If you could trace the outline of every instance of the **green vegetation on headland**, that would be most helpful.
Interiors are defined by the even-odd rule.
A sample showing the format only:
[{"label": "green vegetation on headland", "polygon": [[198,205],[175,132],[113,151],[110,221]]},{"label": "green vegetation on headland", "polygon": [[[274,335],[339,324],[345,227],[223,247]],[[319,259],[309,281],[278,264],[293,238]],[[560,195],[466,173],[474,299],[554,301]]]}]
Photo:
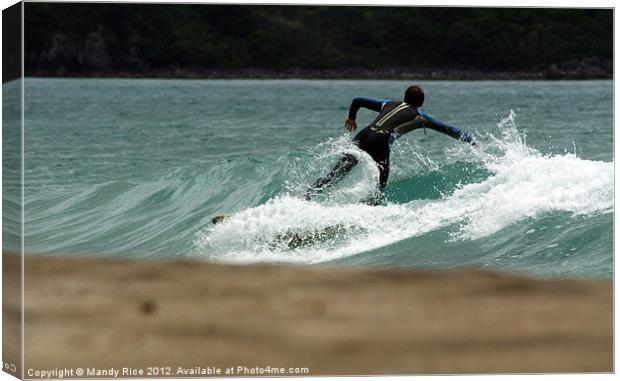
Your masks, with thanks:
[{"label": "green vegetation on headland", "polygon": [[336,7],[298,6],[106,4],[25,3],[25,63],[27,76],[227,78],[403,78],[417,79],[611,78],[613,74],[613,11],[609,9],[444,8],[398,7]]}]

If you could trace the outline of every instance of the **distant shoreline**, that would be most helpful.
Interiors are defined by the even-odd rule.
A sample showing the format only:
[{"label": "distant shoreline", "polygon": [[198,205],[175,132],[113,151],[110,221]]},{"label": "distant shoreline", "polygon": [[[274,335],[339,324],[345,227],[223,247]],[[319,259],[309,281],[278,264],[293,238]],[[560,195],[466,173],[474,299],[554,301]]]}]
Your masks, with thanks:
[{"label": "distant shoreline", "polygon": [[75,73],[63,70],[51,71],[44,71],[38,70],[27,73],[27,77],[97,78],[140,78],[163,79],[329,79],[352,80],[578,80],[613,79],[613,73],[596,66],[579,67],[572,70],[561,69],[553,65],[549,69],[526,71],[490,71],[447,69],[440,70],[391,68],[370,70],[357,68],[345,69],[302,69],[298,68],[279,70],[257,68],[235,69],[184,69],[180,68],[137,71],[126,71]]}]

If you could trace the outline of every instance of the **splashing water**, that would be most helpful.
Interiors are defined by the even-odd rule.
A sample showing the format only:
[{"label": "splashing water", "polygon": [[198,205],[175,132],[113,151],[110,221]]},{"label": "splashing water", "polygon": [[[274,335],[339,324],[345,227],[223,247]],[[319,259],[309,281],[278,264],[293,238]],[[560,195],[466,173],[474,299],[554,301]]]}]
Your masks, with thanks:
[{"label": "splashing water", "polygon": [[[452,242],[463,242],[483,239],[526,219],[536,219],[555,212],[569,212],[573,217],[611,212],[613,205],[613,163],[580,159],[575,154],[545,155],[526,145],[524,137],[518,133],[513,111],[498,123],[498,133],[483,137],[480,150],[463,145],[445,150],[452,162],[466,162],[489,174],[480,181],[463,185],[458,183],[453,191],[436,199],[425,200],[415,199],[402,204],[389,202],[383,206],[371,206],[355,203],[374,188],[377,174],[371,159],[340,140],[331,141],[319,147],[311,164],[324,163],[333,158],[345,148],[360,158],[360,168],[352,172],[325,200],[306,202],[299,197],[301,178],[310,171],[297,170],[286,194],[273,198],[264,204],[238,213],[223,223],[208,228],[198,234],[194,243],[196,255],[213,260],[229,262],[288,262],[312,264],[341,259],[378,249],[405,240],[441,229],[447,228]],[[338,234],[328,234],[315,241],[309,239],[301,245],[290,245],[300,236],[315,237],[331,227],[338,227]],[[407,155],[414,161],[432,166],[432,162],[420,160],[419,156]],[[400,145],[397,149],[409,149],[413,146]],[[407,193],[417,189],[405,189]]]}]

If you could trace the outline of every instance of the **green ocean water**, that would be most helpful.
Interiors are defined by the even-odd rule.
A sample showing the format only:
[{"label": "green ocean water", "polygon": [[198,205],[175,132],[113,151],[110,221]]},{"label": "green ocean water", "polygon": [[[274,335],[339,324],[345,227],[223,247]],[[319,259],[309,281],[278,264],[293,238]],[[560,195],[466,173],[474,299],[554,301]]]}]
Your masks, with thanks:
[{"label": "green ocean water", "polygon": [[[482,148],[477,150],[434,131],[413,131],[394,144],[386,204],[374,207],[358,203],[372,191],[378,173],[367,155],[356,151],[360,163],[338,187],[324,197],[308,202],[301,197],[309,183],[327,172],[341,151],[353,149],[343,123],[353,96],[400,99],[408,81],[38,79],[25,79],[25,249],[26,253],[159,259],[187,258],[237,263],[286,262],[309,265],[374,265],[392,267],[456,268],[477,266],[549,276],[564,275],[611,277],[613,272],[613,81],[420,81],[427,95],[424,110],[444,121],[474,133]],[[9,101],[19,96],[19,81],[3,84],[4,108],[3,147],[5,155],[16,155],[15,133],[19,128],[19,110]],[[18,168],[4,163],[4,220],[17,212]],[[361,110],[357,121],[362,128],[373,119],[373,111]],[[211,217],[217,214],[234,214],[230,219],[213,227]],[[5,228],[5,237],[19,237],[16,226]],[[291,245],[291,237],[315,237]],[[335,226],[337,231],[317,236]]]}]

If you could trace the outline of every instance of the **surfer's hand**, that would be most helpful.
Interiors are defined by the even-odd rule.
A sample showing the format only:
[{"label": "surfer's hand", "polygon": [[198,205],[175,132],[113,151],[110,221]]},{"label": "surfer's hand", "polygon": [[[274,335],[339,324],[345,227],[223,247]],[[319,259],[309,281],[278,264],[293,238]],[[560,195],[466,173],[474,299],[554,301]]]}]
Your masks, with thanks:
[{"label": "surfer's hand", "polygon": [[345,128],[350,132],[356,129],[357,128],[357,124],[356,121],[350,118],[347,118],[345,122]]}]

